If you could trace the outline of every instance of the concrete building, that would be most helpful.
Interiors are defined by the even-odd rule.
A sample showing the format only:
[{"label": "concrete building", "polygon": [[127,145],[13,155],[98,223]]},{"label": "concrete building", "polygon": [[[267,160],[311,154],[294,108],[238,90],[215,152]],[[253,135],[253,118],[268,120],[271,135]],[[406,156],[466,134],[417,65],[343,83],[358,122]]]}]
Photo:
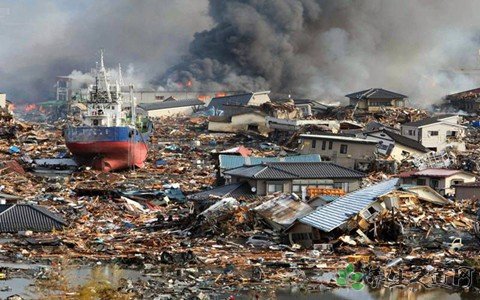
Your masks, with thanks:
[{"label": "concrete building", "polygon": [[349,105],[355,106],[359,109],[365,110],[369,112],[375,112],[380,110],[385,107],[404,107],[407,96],[397,93],[379,88],[373,88],[353,93],[346,95],[346,97],[350,100]]},{"label": "concrete building", "polygon": [[5,109],[7,109],[7,103],[8,105],[7,101],[6,94],[2,93],[0,93],[0,108]]},{"label": "concrete building", "polygon": [[302,154],[320,154],[323,160],[328,160],[347,168],[358,168],[361,164],[369,162],[373,160],[377,146],[377,141],[369,140],[361,138],[349,136],[324,134],[320,135],[306,134],[301,134],[299,142],[299,152]]},{"label": "concrete building", "polygon": [[450,146],[456,148],[460,151],[465,151],[465,144],[462,139],[465,135],[465,126],[460,125],[460,117],[457,115],[443,115],[403,124],[402,127],[402,136],[415,140],[427,148],[434,151],[441,151]]},{"label": "concrete building", "polygon": [[362,180],[366,174],[340,166],[336,164],[328,162],[305,163],[295,162],[274,162],[251,166],[246,165],[241,167],[225,171],[226,184],[242,182],[248,182],[251,187],[255,189],[257,196],[263,196],[279,192],[286,193],[296,193],[301,195],[306,193],[307,188],[312,187],[331,189],[335,188],[342,189],[346,192],[350,192],[359,188]]},{"label": "concrete building", "polygon": [[410,184],[424,186],[430,186],[441,194],[444,195],[451,195],[455,194],[455,190],[454,186],[461,184],[475,182],[476,178],[474,174],[459,170],[443,169],[424,169],[426,170],[407,172],[401,173],[396,176],[400,178],[402,184]]},{"label": "concrete building", "polygon": [[166,101],[158,103],[140,104],[139,107],[147,112],[148,117],[153,117],[151,118],[159,117],[174,116],[178,116],[182,115],[184,116],[188,116],[195,112],[204,107],[204,102],[196,99],[178,100],[173,99],[173,100]]},{"label": "concrete building", "polygon": [[431,151],[423,146],[423,145],[416,141],[400,135],[394,132],[387,130],[380,130],[378,131],[368,132],[363,134],[364,137],[370,140],[376,141],[378,143],[377,148],[377,152],[385,156],[389,156],[399,162],[405,159],[424,154]]}]

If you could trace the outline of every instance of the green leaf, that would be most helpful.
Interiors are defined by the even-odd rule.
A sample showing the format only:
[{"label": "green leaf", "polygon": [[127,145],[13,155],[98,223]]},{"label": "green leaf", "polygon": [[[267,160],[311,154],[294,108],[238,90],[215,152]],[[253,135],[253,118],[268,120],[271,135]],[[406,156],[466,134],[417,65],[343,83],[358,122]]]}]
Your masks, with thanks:
[{"label": "green leaf", "polygon": [[356,290],[360,290],[364,288],[364,284],[360,283],[356,282],[358,283],[353,283],[351,287]]},{"label": "green leaf", "polygon": [[336,281],[338,285],[342,286],[346,286],[347,284],[347,282],[345,278],[337,278]]},{"label": "green leaf", "polygon": [[354,272],[356,273],[351,274],[351,276],[350,276],[352,280],[352,281],[357,282],[361,282],[362,278],[363,278],[363,274],[359,272]]},{"label": "green leaf", "polygon": [[338,271],[338,275],[341,279],[342,278],[346,279],[347,275],[347,271],[345,270],[340,270]]},{"label": "green leaf", "polygon": [[347,274],[349,274],[353,272],[354,270],[354,268],[353,264],[348,264],[346,268]]}]

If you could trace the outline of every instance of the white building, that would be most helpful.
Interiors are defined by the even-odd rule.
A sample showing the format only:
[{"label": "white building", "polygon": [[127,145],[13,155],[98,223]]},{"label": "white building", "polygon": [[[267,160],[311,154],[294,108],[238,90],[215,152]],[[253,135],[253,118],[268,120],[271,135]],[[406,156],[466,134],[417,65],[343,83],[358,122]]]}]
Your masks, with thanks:
[{"label": "white building", "polygon": [[176,100],[170,100],[158,103],[140,104],[139,107],[147,112],[148,117],[153,117],[178,116],[182,115],[184,116],[188,116],[197,111],[205,105],[202,101],[196,99]]},{"label": "white building", "polygon": [[402,125],[402,135],[406,137],[417,141],[427,148],[434,151],[441,151],[450,146],[456,148],[460,151],[465,151],[465,144],[462,140],[465,135],[465,126],[460,125],[460,117],[457,115],[442,115],[444,116],[439,116],[408,123]]},{"label": "white building", "polygon": [[2,93],[0,93],[0,108],[7,108],[7,103],[6,94]]}]

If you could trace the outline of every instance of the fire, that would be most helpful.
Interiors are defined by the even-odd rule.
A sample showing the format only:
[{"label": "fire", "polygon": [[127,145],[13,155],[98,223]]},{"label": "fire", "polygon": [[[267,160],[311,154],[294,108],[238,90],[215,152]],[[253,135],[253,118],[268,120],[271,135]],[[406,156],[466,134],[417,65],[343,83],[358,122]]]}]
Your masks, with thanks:
[{"label": "fire", "polygon": [[198,100],[205,102],[208,100],[208,96],[206,95],[199,95],[198,98]]},{"label": "fire", "polygon": [[192,81],[190,80],[188,80],[186,84],[187,87],[191,87],[192,85]]},{"label": "fire", "polygon": [[224,92],[218,92],[214,95],[217,97],[225,97],[226,95],[226,93]]},{"label": "fire", "polygon": [[24,105],[26,106],[24,108],[25,112],[29,112],[37,109],[37,105],[33,103],[31,104]]}]

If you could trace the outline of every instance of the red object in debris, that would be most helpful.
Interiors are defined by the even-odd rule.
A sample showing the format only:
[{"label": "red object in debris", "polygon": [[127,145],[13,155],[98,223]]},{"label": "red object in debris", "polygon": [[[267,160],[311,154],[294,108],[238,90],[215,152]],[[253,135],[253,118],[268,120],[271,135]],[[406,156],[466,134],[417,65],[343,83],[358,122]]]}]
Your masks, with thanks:
[{"label": "red object in debris", "polygon": [[12,161],[8,161],[4,162],[5,167],[11,172],[14,172],[18,174],[25,174],[25,170],[23,168],[16,160],[10,160]]},{"label": "red object in debris", "polygon": [[144,162],[147,156],[147,145],[144,143],[134,143],[127,141],[122,141],[114,142],[110,141],[106,142],[75,142],[67,143],[67,146],[74,156],[76,161],[80,164],[90,166],[96,169],[106,172],[114,170],[125,169],[133,166],[140,167],[144,167]]},{"label": "red object in debris", "polygon": [[252,151],[242,145],[237,147],[225,150],[220,152],[222,154],[239,154],[243,157],[247,157],[251,155]]}]

